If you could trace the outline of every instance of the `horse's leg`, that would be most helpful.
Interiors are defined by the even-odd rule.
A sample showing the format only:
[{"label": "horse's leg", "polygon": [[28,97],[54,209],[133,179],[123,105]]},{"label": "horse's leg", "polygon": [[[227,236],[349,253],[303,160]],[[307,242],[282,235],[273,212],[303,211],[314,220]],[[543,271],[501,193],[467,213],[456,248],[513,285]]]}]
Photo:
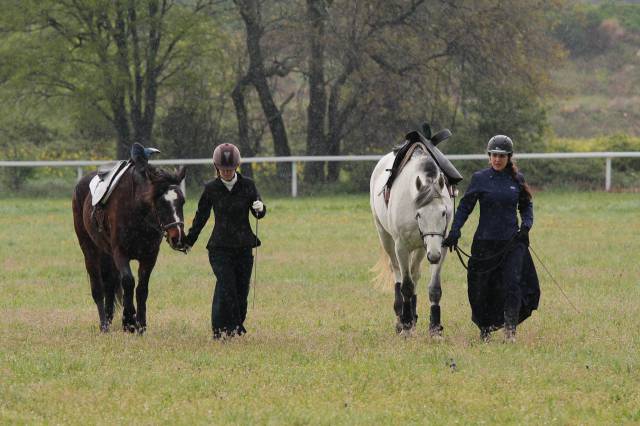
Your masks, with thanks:
[{"label": "horse's leg", "polygon": [[115,295],[120,285],[118,272],[111,256],[105,254],[102,256],[101,263],[101,273],[104,291],[105,309],[106,321],[109,328],[114,318],[115,300]]},{"label": "horse's leg", "polygon": [[441,337],[443,333],[443,327],[441,323],[440,307],[439,303],[442,295],[440,275],[441,270],[447,251],[443,249],[440,261],[436,264],[432,264],[430,267],[431,277],[430,282],[428,287],[430,303],[431,303],[430,312],[429,334],[433,337]]},{"label": "horse's leg", "polygon": [[122,323],[124,331],[133,332],[136,330],[136,313],[133,301],[133,296],[135,284],[134,278],[130,266],[130,260],[118,251],[114,252],[114,261],[119,273],[120,281],[123,291],[123,316]]},{"label": "horse's leg", "polygon": [[151,273],[156,263],[156,258],[139,261],[138,278],[138,284],[136,288],[136,300],[137,306],[136,327],[139,334],[143,334],[146,330],[147,325],[146,318],[146,303],[148,295],[148,285]]},{"label": "horse's leg", "polygon": [[415,286],[410,273],[410,252],[399,244],[395,244],[396,253],[396,257],[399,264],[401,275],[401,284],[402,306],[401,319],[403,332],[410,332],[414,325],[415,313],[413,301],[415,293]]},{"label": "horse's leg", "polygon": [[105,312],[104,297],[103,284],[101,276],[100,266],[97,260],[97,257],[91,257],[85,256],[85,265],[88,272],[91,285],[91,289],[92,297],[96,305],[98,312],[100,324],[100,330],[103,332],[109,332],[109,324],[106,318]]},{"label": "horse's leg", "polygon": [[[422,249],[418,249],[413,252],[411,258],[411,265],[410,269],[413,282],[417,284],[421,276],[421,264],[426,254],[426,250]],[[418,317],[417,312],[417,301],[416,286],[414,286],[414,294],[412,297],[412,304],[414,312],[414,326],[417,322]]]},{"label": "horse's leg", "polygon": [[75,228],[85,260],[85,266],[89,276],[91,287],[91,294],[98,311],[101,332],[107,332],[109,328],[109,324],[106,317],[105,310],[104,297],[103,282],[101,274],[100,254],[98,249],[92,241],[89,235],[86,231],[81,222],[75,221]]},{"label": "horse's leg", "polygon": [[395,243],[390,234],[385,231],[376,218],[375,222],[381,243],[388,256],[390,265],[394,275],[395,280],[394,287],[395,292],[394,309],[397,318],[396,329],[396,333],[400,333],[402,330],[402,320],[401,322],[402,306],[401,279],[400,270],[395,251]]}]

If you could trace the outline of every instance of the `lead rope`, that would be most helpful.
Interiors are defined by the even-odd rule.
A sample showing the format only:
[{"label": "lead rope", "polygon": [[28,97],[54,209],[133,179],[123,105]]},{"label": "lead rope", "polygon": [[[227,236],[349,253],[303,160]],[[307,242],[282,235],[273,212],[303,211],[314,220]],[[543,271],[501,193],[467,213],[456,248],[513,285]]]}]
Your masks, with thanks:
[{"label": "lead rope", "polygon": [[534,254],[539,263],[540,263],[558,289],[566,300],[579,315],[582,315],[582,313],[571,301],[567,295],[562,288],[555,279],[546,266],[542,261],[535,251],[531,245],[529,247]]},{"label": "lead rope", "polygon": [[252,309],[255,309],[256,290],[257,276],[258,251],[258,227],[259,221],[257,217],[256,218],[256,222],[255,226],[256,230],[256,245],[255,249],[254,268],[254,273],[253,294]]}]

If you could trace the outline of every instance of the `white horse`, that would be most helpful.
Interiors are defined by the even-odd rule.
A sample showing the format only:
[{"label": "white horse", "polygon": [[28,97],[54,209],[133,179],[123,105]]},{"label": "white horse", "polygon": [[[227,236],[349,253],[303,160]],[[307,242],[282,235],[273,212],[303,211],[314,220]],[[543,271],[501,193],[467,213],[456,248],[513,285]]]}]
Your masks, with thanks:
[{"label": "white horse", "polygon": [[416,285],[419,279],[421,263],[426,255],[431,265],[431,278],[428,289],[431,304],[429,332],[431,336],[441,336],[443,328],[440,322],[440,303],[441,295],[440,272],[446,253],[441,244],[452,216],[452,201],[446,183],[445,177],[429,154],[418,148],[394,180],[387,205],[384,199],[383,190],[389,176],[395,157],[393,153],[386,154],[378,163],[372,174],[370,182],[370,203],[380,240],[387,255],[395,280],[395,296],[394,309],[397,316],[396,332],[407,336],[413,333],[417,319],[417,308]]}]

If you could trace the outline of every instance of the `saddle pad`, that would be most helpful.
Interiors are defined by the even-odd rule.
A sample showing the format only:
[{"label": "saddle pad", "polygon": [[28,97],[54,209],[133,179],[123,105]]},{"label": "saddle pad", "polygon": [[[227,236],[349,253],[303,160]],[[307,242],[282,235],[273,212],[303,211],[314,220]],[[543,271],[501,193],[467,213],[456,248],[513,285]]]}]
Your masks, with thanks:
[{"label": "saddle pad", "polygon": [[117,184],[124,174],[133,163],[124,160],[119,162],[112,168],[108,172],[104,173],[99,172],[96,176],[93,177],[89,184],[92,197],[92,206],[94,206],[101,202],[104,204],[107,202],[109,196],[115,188]]}]

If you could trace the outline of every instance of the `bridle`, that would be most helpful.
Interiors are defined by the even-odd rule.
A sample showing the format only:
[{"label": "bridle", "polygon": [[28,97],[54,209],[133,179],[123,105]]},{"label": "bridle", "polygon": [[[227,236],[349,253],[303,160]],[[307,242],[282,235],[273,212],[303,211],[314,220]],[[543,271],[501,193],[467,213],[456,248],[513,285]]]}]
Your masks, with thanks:
[{"label": "bridle", "polygon": [[[433,231],[423,232],[420,226],[420,224],[419,220],[418,220],[421,216],[419,212],[417,212],[415,218],[416,220],[419,233],[422,240],[423,242],[425,237],[430,236],[440,236],[443,238],[445,237],[448,225],[448,220],[445,224],[443,231],[439,232]],[[437,197],[440,198],[442,197]]]},{"label": "bridle", "polygon": [[[169,238],[168,230],[173,227],[177,227],[184,226],[184,221],[176,221],[165,224],[163,224],[159,216],[156,208],[154,207],[153,209],[156,220],[159,226],[158,230],[165,239],[171,245]],[[174,248],[173,246],[171,247],[178,251],[186,252],[186,248]],[[183,233],[184,235],[184,230]]]},{"label": "bridle", "polygon": [[178,221],[172,222],[168,224],[163,224],[159,221],[160,228],[162,231],[164,236],[165,235],[166,235],[168,229],[172,228],[171,227],[183,225],[184,227],[184,222],[182,221]]},{"label": "bridle", "polygon": [[[446,235],[449,223],[449,220],[446,221],[445,226],[442,232],[434,232],[436,231],[428,232],[423,232],[420,226],[419,218],[421,217],[420,213],[416,212],[415,218],[417,223],[418,230],[422,241],[424,242],[425,237],[430,236],[440,236],[444,239]],[[448,185],[444,185],[446,186],[451,198],[453,199],[453,213],[455,213],[455,196],[453,192],[452,194],[452,189]],[[444,198],[438,191],[432,198]]]},{"label": "bridle", "polygon": [[[417,223],[418,230],[422,241],[424,242],[425,237],[430,236],[440,236],[445,239],[445,237],[449,223],[448,224],[449,220],[446,221],[444,229],[440,232],[433,231],[423,232],[420,226],[419,218],[421,217],[420,213],[416,212],[415,218]],[[432,197],[435,198],[443,198],[441,194],[438,193]]]},{"label": "bridle", "polygon": [[177,227],[184,226],[184,222],[182,221],[178,221],[172,222],[168,224],[162,224],[159,220],[160,229],[164,238],[166,239],[167,243],[169,243],[174,250],[180,251],[184,253],[188,252],[187,251],[186,247],[173,247],[169,239],[169,235],[167,231],[171,228],[173,227]]}]

